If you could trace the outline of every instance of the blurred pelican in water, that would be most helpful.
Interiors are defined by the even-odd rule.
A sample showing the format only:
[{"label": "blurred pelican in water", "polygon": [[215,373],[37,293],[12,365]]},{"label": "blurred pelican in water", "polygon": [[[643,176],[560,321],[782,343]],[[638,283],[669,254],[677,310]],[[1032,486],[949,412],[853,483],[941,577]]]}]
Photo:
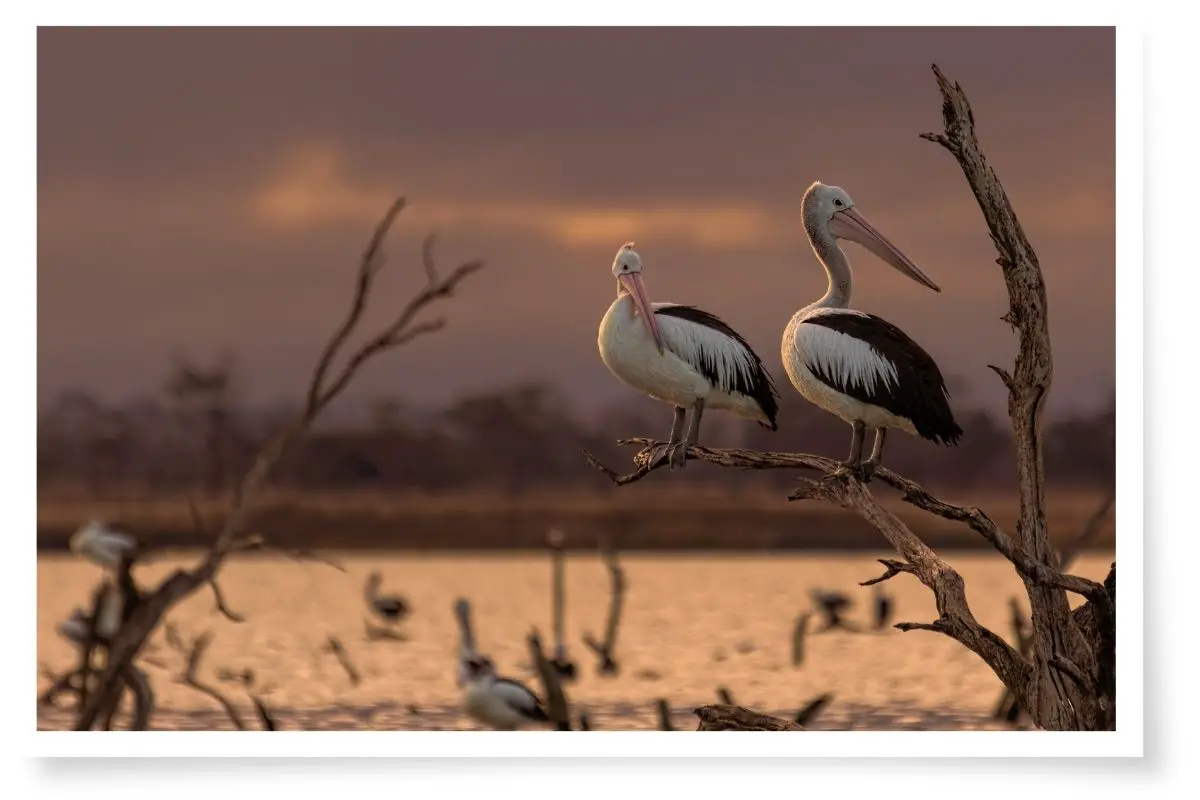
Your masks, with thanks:
[{"label": "blurred pelican in water", "polygon": [[549,718],[538,697],[529,689],[518,681],[497,676],[493,662],[487,656],[477,656],[462,662],[466,675],[465,705],[468,714],[478,721],[496,730],[515,730],[524,726],[548,722]]},{"label": "blurred pelican in water", "polygon": [[382,574],[378,571],[374,571],[369,574],[364,585],[364,598],[369,608],[384,621],[393,624],[409,614],[409,606],[403,598],[396,594],[380,595],[379,591],[382,581]]},{"label": "blurred pelican in water", "polygon": [[[107,641],[120,629],[122,621],[122,598],[118,586],[106,581],[101,598],[96,624],[96,635],[98,640]],[[70,616],[57,626],[57,632],[66,639],[80,645],[85,644],[88,638],[89,614],[77,606]]]},{"label": "blurred pelican in water", "polygon": [[119,568],[122,558],[133,560],[141,550],[139,541],[129,534],[118,531],[99,521],[93,520],[81,527],[69,540],[69,548],[72,553],[104,568],[115,571]]}]

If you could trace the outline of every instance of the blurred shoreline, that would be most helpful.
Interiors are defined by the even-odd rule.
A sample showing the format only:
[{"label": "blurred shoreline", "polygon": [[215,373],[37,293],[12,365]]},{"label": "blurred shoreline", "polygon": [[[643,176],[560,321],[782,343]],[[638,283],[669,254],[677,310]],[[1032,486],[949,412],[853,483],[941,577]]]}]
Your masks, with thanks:
[{"label": "blurred shoreline", "polygon": [[[731,492],[699,489],[631,486],[618,493],[583,492],[537,493],[507,497],[491,493],[418,494],[349,492],[270,492],[261,496],[247,528],[279,546],[353,550],[529,551],[545,549],[547,531],[560,528],[569,550],[592,550],[606,538],[622,551],[683,551],[876,550],[888,547],[881,535],[854,513],[824,505],[787,502],[783,492],[755,491]],[[38,506],[38,551],[65,551],[70,534],[89,519],[101,519],[134,534],[158,548],[202,548],[220,526],[230,499],[218,498],[196,502],[205,533],[196,532],[186,496],[100,500],[42,497]],[[965,527],[917,510],[890,493],[881,500],[932,547],[963,550],[986,549],[988,543]],[[1060,546],[1077,535],[1103,499],[1100,491],[1062,490],[1049,493],[1047,515],[1053,541]],[[1016,496],[983,492],[959,492],[946,495],[946,500],[980,507],[1004,529],[1013,533],[1020,504]],[[1111,551],[1115,536],[1110,522],[1103,528],[1093,548]]]}]

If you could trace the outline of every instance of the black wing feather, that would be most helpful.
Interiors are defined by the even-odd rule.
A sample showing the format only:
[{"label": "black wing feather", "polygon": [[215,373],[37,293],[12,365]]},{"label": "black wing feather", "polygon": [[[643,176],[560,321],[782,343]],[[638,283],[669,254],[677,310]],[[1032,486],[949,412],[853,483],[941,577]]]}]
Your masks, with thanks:
[{"label": "black wing feather", "polygon": [[955,421],[949,403],[949,393],[937,364],[928,353],[899,328],[875,315],[856,312],[846,313],[817,314],[804,320],[804,324],[819,325],[865,342],[895,366],[898,380],[894,385],[879,381],[868,390],[861,384],[843,382],[813,363],[806,364],[816,377],[831,387],[860,401],[882,407],[899,417],[909,419],[920,436],[943,445],[956,445],[963,432]]},{"label": "black wing feather", "polygon": [[732,381],[722,380],[716,363],[703,359],[695,366],[705,378],[728,393],[738,393],[751,398],[757,403],[771,423],[765,426],[773,431],[777,430],[778,394],[771,377],[758,356],[743,337],[722,320],[714,315],[692,306],[672,305],[657,308],[655,314],[679,318],[714,330],[733,339],[743,347],[751,357],[753,367],[749,375],[735,369]]},{"label": "black wing feather", "polygon": [[521,714],[529,719],[536,721],[548,721],[549,718],[541,702],[540,698],[520,682],[510,679],[501,677],[495,680],[495,684],[502,684],[514,687],[521,690],[522,694],[530,699],[533,704],[532,708],[522,707],[518,709]]}]

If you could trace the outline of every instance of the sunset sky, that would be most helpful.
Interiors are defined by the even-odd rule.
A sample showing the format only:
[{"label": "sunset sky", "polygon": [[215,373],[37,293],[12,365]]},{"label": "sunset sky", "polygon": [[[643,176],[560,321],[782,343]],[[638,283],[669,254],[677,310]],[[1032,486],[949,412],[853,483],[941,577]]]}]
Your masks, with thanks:
[{"label": "sunset sky", "polygon": [[411,199],[387,248],[390,258],[367,322],[378,325],[420,284],[420,238],[433,227],[441,232],[441,263],[482,256],[489,264],[444,308],[450,329],[376,361],[352,391],[355,398],[384,393],[423,403],[526,378],[558,379],[584,408],[595,408],[631,394],[599,362],[595,331],[616,290],[610,263],[622,242],[636,239],[651,299],[700,305],[736,327],[760,353],[783,391],[792,391],[780,364],[780,336],[791,314],[823,293],[825,279],[798,222],[800,197],[814,179],[844,187],[862,212],[943,289],[934,295],[851,243],[845,246],[856,274],[854,306],[888,317],[926,347],[946,372],[972,384],[971,401],[1002,409],[1003,391],[985,364],[1011,362],[1016,340],[1001,318],[1008,301],[982,216],[952,156],[917,135],[940,127],[940,99],[929,66],[934,61],[969,93],[984,151],[1005,185],[1047,277],[1055,361],[1054,410],[1093,409],[1112,393],[1114,372],[1114,35],[1112,29],[379,29],[40,29],[38,36],[38,332],[40,401],[76,386],[113,400],[158,391],[172,350],[204,358],[231,349],[240,358],[244,396],[261,401],[296,397],[326,336],[348,304],[356,261],[374,222],[397,193]]}]

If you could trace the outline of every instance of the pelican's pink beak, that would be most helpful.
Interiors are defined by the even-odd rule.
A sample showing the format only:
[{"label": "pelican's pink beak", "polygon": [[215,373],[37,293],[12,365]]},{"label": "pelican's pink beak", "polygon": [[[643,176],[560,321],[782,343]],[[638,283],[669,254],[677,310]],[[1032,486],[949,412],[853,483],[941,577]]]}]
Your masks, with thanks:
[{"label": "pelican's pink beak", "polygon": [[618,280],[622,288],[632,296],[636,309],[652,338],[660,354],[664,352],[664,344],[656,318],[648,298],[640,273],[627,273],[619,276]]},{"label": "pelican's pink beak", "polygon": [[835,212],[829,226],[830,230],[835,236],[853,241],[860,244],[907,276],[935,291],[940,292],[940,288],[858,212],[853,207],[841,211]]}]

